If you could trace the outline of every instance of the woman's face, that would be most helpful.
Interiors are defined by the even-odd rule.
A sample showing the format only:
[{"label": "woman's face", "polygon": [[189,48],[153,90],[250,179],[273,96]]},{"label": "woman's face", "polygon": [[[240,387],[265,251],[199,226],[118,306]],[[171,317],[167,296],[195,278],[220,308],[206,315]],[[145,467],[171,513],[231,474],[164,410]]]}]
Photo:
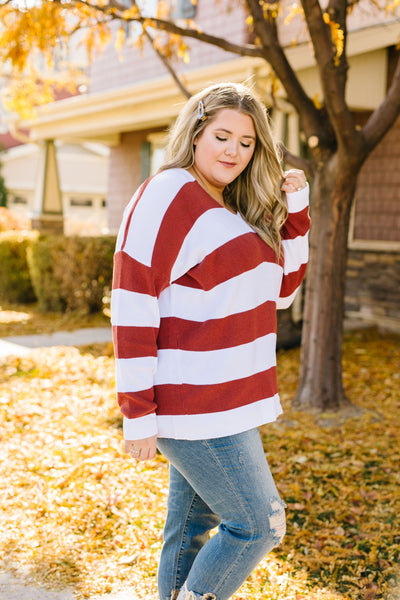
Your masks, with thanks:
[{"label": "woman's face", "polygon": [[231,183],[247,166],[254,152],[256,140],[256,135],[253,121],[251,117],[232,109],[224,109],[218,112],[214,120],[208,124],[199,136],[195,139],[194,170],[213,188],[221,192],[227,184]]}]

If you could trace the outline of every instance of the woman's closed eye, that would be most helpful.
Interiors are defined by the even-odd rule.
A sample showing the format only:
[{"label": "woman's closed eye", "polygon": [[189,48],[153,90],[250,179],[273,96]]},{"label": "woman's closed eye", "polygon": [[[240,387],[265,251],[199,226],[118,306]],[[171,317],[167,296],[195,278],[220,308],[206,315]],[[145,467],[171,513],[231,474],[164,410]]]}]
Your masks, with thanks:
[{"label": "woman's closed eye", "polygon": [[[219,136],[216,136],[216,139],[219,141],[224,142],[228,141],[228,138]],[[251,144],[247,144],[243,142],[240,142],[241,146],[245,148],[249,148]]]}]

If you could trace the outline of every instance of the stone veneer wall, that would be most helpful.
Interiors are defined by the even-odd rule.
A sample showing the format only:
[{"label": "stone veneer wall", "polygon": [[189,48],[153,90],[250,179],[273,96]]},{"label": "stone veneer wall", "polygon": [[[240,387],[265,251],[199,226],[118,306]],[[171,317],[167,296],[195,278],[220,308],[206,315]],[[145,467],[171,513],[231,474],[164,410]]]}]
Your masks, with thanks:
[{"label": "stone veneer wall", "polygon": [[349,250],[345,298],[346,310],[346,318],[359,318],[368,323],[400,331],[400,252],[391,252],[360,250]]}]

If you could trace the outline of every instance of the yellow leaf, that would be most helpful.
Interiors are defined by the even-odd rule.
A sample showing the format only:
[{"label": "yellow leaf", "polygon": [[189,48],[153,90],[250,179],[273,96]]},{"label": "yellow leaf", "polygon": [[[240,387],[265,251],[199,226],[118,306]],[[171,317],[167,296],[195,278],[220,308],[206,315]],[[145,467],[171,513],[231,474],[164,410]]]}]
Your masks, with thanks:
[{"label": "yellow leaf", "polygon": [[124,45],[126,37],[125,31],[123,27],[120,27],[118,31],[116,36],[115,47],[119,53],[122,49]]}]

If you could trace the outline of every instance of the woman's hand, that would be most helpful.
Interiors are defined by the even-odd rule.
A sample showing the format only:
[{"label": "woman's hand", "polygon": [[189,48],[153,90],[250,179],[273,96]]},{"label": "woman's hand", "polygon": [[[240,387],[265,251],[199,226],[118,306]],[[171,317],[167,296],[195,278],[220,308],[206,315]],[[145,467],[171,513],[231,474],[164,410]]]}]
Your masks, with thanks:
[{"label": "woman's hand", "polygon": [[139,461],[142,461],[154,459],[156,455],[157,436],[151,436],[153,437],[146,438],[139,440],[124,440],[124,452],[128,454],[133,458]]},{"label": "woman's hand", "polygon": [[281,190],[287,193],[292,193],[300,190],[306,187],[307,183],[305,175],[303,171],[296,169],[291,169],[291,170],[284,172],[284,181],[281,187]]}]

